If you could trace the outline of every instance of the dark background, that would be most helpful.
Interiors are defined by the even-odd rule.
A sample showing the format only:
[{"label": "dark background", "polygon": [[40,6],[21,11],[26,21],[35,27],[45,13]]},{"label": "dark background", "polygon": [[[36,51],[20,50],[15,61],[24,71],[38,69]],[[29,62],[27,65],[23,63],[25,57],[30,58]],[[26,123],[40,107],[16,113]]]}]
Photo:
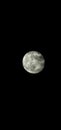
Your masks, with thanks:
[{"label": "dark background", "polygon": [[[51,99],[52,99],[51,95],[52,87],[51,88],[49,81],[50,83],[50,77],[49,79],[50,74],[49,67],[49,46],[48,39],[47,35],[43,33],[43,37],[41,32],[41,35],[38,28],[37,30],[36,28],[36,31],[32,32],[30,28],[29,27],[29,32],[27,32],[28,27],[26,30],[26,33],[22,35],[22,37],[18,39],[18,43],[16,44],[15,53],[15,69],[14,73],[15,71],[14,78],[14,96],[16,100],[14,100],[16,104],[17,104],[19,109],[18,109],[20,112],[20,108],[23,112],[23,114],[29,118],[29,116],[34,118],[39,117],[38,115],[42,114],[41,115],[43,121],[44,115],[46,118],[46,111],[48,112],[51,107],[50,104],[51,106]],[[23,69],[22,64],[22,59],[25,53],[29,51],[32,51],[30,50],[35,50],[41,52],[43,55],[45,59],[45,66],[44,70],[40,73],[35,75],[28,73]],[[34,27],[32,24],[32,28]],[[19,103],[20,101],[20,105]]]},{"label": "dark background", "polygon": [[[21,13],[20,14],[20,18],[18,13],[17,12],[16,19],[15,33],[14,37],[15,45],[14,51],[15,57],[15,63],[14,80],[14,92],[15,98],[17,101],[17,103],[20,107],[19,102],[21,102],[22,106],[21,106],[23,110],[25,106],[25,108],[27,112],[31,110],[30,114],[32,115],[32,113],[35,114],[36,110],[40,112],[40,108],[42,112],[43,110],[48,111],[46,107],[47,105],[49,109],[49,103],[51,99],[51,88],[49,84],[49,62],[50,48],[49,44],[51,44],[51,21],[49,16],[50,14],[51,13],[47,14],[47,10],[45,13],[45,10],[39,11],[38,12],[33,10],[32,11],[30,11],[27,10]],[[22,59],[25,53],[32,50],[35,50],[41,52],[43,55],[45,59],[45,66],[44,70],[40,73],[35,75],[30,74],[25,71],[22,66]],[[45,111],[44,114],[46,114]],[[36,113],[35,117],[37,115]]]},{"label": "dark background", "polygon": [[[13,54],[9,55],[12,57],[11,62],[11,66],[10,70],[11,76],[10,74],[11,80],[10,84],[12,84],[11,88],[12,90],[12,94],[15,98],[17,101],[17,103],[18,105],[21,100],[21,103],[25,105],[26,103],[29,107],[30,104],[35,107],[36,104],[40,105],[40,103],[46,105],[48,101],[49,103],[50,97],[49,99],[51,92],[51,87],[49,87],[49,60],[50,46],[52,38],[50,37],[54,37],[52,35],[52,24],[50,12],[48,12],[48,9],[44,7],[39,8],[35,8],[37,7],[31,9],[31,7],[25,8],[22,5],[22,8],[17,8],[14,12],[14,9],[12,13],[11,19],[8,20],[10,24],[10,33],[9,37],[11,37],[10,39],[10,43],[11,45],[9,49],[11,48],[11,53]],[[45,59],[45,66],[44,70],[40,73],[35,75],[30,74],[25,71],[22,66],[22,59],[25,53],[32,50],[35,50],[41,52],[43,55]],[[42,108],[43,110],[43,107]]]},{"label": "dark background", "polygon": [[[2,74],[2,77],[4,77],[4,84],[6,83],[7,84],[2,87],[4,95],[3,98],[4,98],[5,106],[9,106],[7,107],[7,111],[9,111],[13,118],[17,120],[18,118],[19,122],[21,117],[21,121],[26,120],[30,118],[32,120],[37,121],[39,118],[39,124],[41,119],[42,122],[49,122],[49,118],[51,117],[52,113],[52,111],[55,111],[53,107],[54,107],[55,99],[54,95],[55,93],[56,88],[53,84],[52,80],[54,71],[54,66],[53,62],[55,59],[54,54],[55,48],[54,50],[55,44],[54,46],[56,36],[55,33],[56,29],[55,18],[55,11],[51,11],[53,10],[53,5],[52,7],[46,3],[41,4],[36,6],[34,2],[31,7],[30,4],[27,6],[25,6],[25,3],[16,5],[15,4],[15,3],[10,6],[11,7],[8,6],[5,10],[2,16],[3,18],[2,22],[3,26],[2,27],[2,31],[4,34],[4,38],[2,38],[2,43],[6,43],[3,46],[3,50],[4,54],[2,54],[5,59],[4,61],[3,59],[4,65],[3,63],[4,74]],[[45,59],[45,66],[44,70],[40,73],[35,75],[28,73],[23,69],[22,64],[22,58],[26,52],[34,50],[38,51],[43,54],[43,55]]]},{"label": "dark background", "polygon": [[[26,98],[26,94],[27,95],[31,97],[32,100],[34,96],[36,99],[36,95],[39,95],[40,97],[40,93],[45,96],[42,97],[45,97],[46,95],[47,90],[48,92],[49,87],[48,83],[49,79],[49,51],[52,38],[51,28],[52,26],[51,22],[51,17],[50,13],[52,12],[48,12],[48,9],[44,7],[38,8],[34,7],[30,8],[29,7],[23,10],[22,8],[18,8],[18,9],[15,15],[16,20],[14,24],[14,40],[15,44],[14,48],[15,58],[15,73],[14,80],[16,85],[17,83],[17,89],[18,93],[25,93],[23,94]],[[45,66],[44,70],[40,73],[35,75],[30,74],[25,71],[22,66],[22,59],[25,53],[32,50],[35,50],[41,52],[43,55],[45,59]],[[32,97],[31,95],[32,93]]]}]

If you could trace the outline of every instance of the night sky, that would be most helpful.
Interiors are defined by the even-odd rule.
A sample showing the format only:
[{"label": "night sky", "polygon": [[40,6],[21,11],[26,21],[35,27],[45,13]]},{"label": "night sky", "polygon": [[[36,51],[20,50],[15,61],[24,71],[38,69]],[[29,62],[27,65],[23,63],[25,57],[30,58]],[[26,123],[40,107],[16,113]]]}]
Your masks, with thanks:
[{"label": "night sky", "polygon": [[[19,18],[19,14],[16,15],[17,18],[16,23],[17,21],[16,27],[14,31],[15,32],[14,37],[14,44],[15,42],[14,49],[15,65],[14,73],[14,77],[13,77],[15,84],[15,91],[16,91],[18,95],[23,94],[23,97],[27,97],[25,96],[27,95],[32,98],[33,96],[34,98],[37,94],[37,96],[41,96],[45,98],[46,97],[47,99],[47,96],[45,96],[51,92],[47,92],[50,91],[49,88],[49,82],[48,84],[49,78],[49,52],[50,54],[49,49],[49,47],[51,43],[51,37],[49,31],[51,27],[52,26],[49,26],[50,23],[48,21],[49,19],[45,11],[43,11],[43,13],[39,14],[41,13],[34,12],[36,13],[29,11],[29,13],[26,9],[26,12],[22,12],[21,16]],[[22,59],[25,53],[27,53],[29,51],[34,51],[32,50],[39,51],[44,56],[45,60],[45,67],[43,71],[38,74],[33,75],[29,73],[28,73],[23,69],[22,64]]]},{"label": "night sky", "polygon": [[[60,59],[58,60],[59,54],[57,57],[58,43],[58,39],[60,39],[56,36],[58,31],[57,30],[57,14],[58,14],[54,8],[54,7],[58,8],[51,1],[50,3],[42,1],[44,3],[37,3],[35,0],[34,5],[30,0],[30,3],[23,1],[23,4],[19,3],[17,5],[17,0],[16,2],[9,4],[4,5],[5,9],[2,8],[1,13],[3,10],[2,19],[1,17],[2,23],[2,30],[1,34],[3,34],[1,43],[2,47],[3,48],[1,53],[2,65],[1,69],[2,73],[1,75],[2,79],[1,82],[2,80],[1,86],[2,84],[1,90],[2,88],[1,94],[2,104],[3,112],[1,112],[6,114],[6,115],[1,117],[5,120],[7,116],[8,121],[13,124],[16,128],[16,124],[18,121],[17,128],[18,130],[18,123],[21,128],[21,121],[22,123],[22,127],[24,126],[30,124],[29,127],[30,127],[32,123],[36,126],[37,121],[40,125],[40,129],[42,124],[42,127],[48,128],[49,123],[53,122],[53,125],[55,120],[54,117],[56,117],[56,113],[55,111],[56,109],[58,105],[54,108],[54,103],[58,101],[57,98],[57,88],[54,82],[54,77],[55,79],[55,83],[56,81],[55,75],[57,77],[57,69],[56,64],[60,65]],[[31,74],[25,71],[22,65],[22,59],[25,54],[30,51],[37,51],[41,53],[44,57],[45,61],[45,67],[40,73],[36,74]],[[39,125],[37,123],[37,130]],[[55,125],[54,128],[56,126],[56,122],[55,121]],[[50,7],[51,3],[53,5]],[[59,74],[58,73],[58,78],[59,78]],[[11,125],[10,123],[9,128]],[[55,112],[55,116],[54,113],[54,111]],[[55,61],[55,66],[54,64]],[[9,120],[10,117],[10,122]],[[6,122],[8,125],[7,121]]]}]

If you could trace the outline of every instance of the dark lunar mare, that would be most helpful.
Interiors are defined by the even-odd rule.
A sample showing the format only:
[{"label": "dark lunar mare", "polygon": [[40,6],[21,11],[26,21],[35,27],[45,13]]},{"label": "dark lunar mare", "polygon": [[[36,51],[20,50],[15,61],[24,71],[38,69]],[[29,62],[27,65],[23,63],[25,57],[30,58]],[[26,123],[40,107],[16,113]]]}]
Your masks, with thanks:
[{"label": "dark lunar mare", "polygon": [[45,59],[43,57],[42,55],[40,56],[33,56],[37,61],[41,61]]}]

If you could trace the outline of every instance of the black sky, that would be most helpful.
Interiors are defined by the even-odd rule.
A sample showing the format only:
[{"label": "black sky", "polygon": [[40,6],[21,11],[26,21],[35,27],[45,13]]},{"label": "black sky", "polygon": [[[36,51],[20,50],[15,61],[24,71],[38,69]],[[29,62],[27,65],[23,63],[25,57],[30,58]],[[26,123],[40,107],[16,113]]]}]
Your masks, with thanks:
[{"label": "black sky", "polygon": [[[46,123],[48,128],[49,121],[51,123],[53,119],[53,125],[54,123],[54,117],[56,117],[56,109],[58,105],[54,108],[54,103],[58,101],[56,97],[57,93],[57,88],[55,84],[54,83],[54,77],[56,81],[56,79],[54,75],[55,74],[57,78],[57,69],[56,64],[58,60],[56,45],[58,44],[57,29],[57,18],[56,16],[58,15],[54,7],[56,7],[55,4],[42,1],[44,3],[38,3],[38,6],[35,0],[34,4],[32,3],[27,3],[23,1],[23,4],[19,4],[16,0],[16,3],[7,4],[2,8],[1,12],[3,12],[2,19],[2,26],[1,24],[2,29],[1,34],[3,34],[2,38],[2,42],[3,50],[1,53],[2,61],[2,68],[1,66],[2,74],[1,73],[2,80],[1,87],[2,89],[1,94],[2,104],[4,104],[3,109],[3,113],[5,113],[5,121],[8,114],[8,118],[10,118],[10,121],[8,120],[11,124],[11,121],[14,122],[14,127],[15,125],[16,127],[15,122],[17,123],[17,121],[20,127],[21,125],[21,121],[26,123],[23,123],[22,127],[26,125],[23,124],[29,124],[28,122],[30,122],[30,123],[29,127],[31,126],[31,122],[33,122],[33,124],[37,122],[41,124],[46,128]],[[45,60],[45,67],[42,72],[39,73],[34,75],[27,72],[23,69],[22,63],[22,59],[25,53],[29,51],[34,51],[32,50],[39,51],[44,56]],[[56,59],[56,63],[55,60],[55,58]],[[7,111],[7,115],[6,112],[6,110]],[[11,126],[11,125],[12,124],[8,125]],[[59,73],[58,76],[59,78]],[[55,111],[55,116],[54,114]],[[18,129],[18,124],[17,127]],[[37,127],[39,126],[38,124]],[[55,65],[54,64],[55,61]]]},{"label": "black sky", "polygon": [[[49,44],[51,44],[51,35],[50,31],[51,27],[50,22],[51,22],[48,11],[46,9],[46,13],[45,10],[39,10],[38,12],[33,10],[33,11],[20,11],[21,13],[18,13],[16,15],[16,22],[14,24],[14,40],[13,40],[15,44],[14,46],[14,50],[15,64],[14,81],[17,86],[20,92],[20,89],[22,92],[22,90],[27,92],[27,94],[29,89],[29,93],[36,91],[36,92],[39,91],[37,92],[42,92],[42,93],[46,91],[47,93],[48,88],[49,72]],[[39,51],[44,56],[45,60],[45,66],[44,70],[40,73],[35,75],[30,74],[25,71],[22,66],[22,59],[25,53],[29,52],[27,51],[33,51],[31,50]],[[19,15],[19,14],[20,14],[20,18]]]}]

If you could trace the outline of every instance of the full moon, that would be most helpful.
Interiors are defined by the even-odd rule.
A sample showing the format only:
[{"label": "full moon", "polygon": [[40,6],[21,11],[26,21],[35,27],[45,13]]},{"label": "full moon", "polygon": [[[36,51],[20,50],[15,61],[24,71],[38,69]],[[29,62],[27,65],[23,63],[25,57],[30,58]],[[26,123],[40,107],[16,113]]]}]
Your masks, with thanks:
[{"label": "full moon", "polygon": [[40,52],[34,51],[30,51],[28,52],[23,56],[22,63],[24,69],[28,72],[32,74],[36,74],[40,72],[44,69],[45,64],[45,60],[43,56]]}]

